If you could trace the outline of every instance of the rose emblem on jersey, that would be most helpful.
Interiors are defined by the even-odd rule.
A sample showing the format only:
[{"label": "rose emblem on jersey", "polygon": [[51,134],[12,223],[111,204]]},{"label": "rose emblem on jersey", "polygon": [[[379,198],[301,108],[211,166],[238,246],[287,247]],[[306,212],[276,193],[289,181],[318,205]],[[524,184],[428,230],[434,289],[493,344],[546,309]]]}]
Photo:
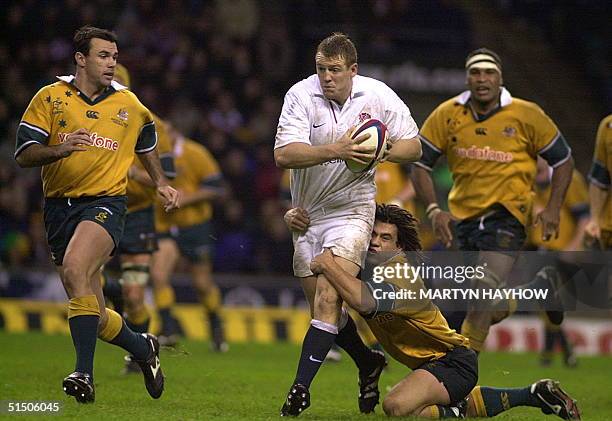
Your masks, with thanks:
[{"label": "rose emblem on jersey", "polygon": [[358,117],[359,119],[359,123],[365,122],[364,121],[372,118],[370,114],[366,112],[361,112]]}]

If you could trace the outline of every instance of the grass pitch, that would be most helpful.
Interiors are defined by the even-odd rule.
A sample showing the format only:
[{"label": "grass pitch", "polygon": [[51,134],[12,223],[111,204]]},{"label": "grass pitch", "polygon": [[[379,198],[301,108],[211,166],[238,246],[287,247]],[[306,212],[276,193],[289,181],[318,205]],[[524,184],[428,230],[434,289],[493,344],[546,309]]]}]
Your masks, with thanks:
[{"label": "grass pitch", "polygon": [[[179,351],[162,350],[162,367],[167,377],[165,394],[158,400],[151,399],[145,390],[141,375],[120,375],[124,353],[118,348],[98,341],[95,364],[96,401],[95,405],[80,405],[61,391],[61,380],[73,369],[74,353],[69,336],[50,336],[36,333],[8,334],[0,331],[0,400],[6,410],[6,401],[56,401],[62,403],[61,414],[53,418],[118,420],[131,419],[163,420],[167,419],[194,420],[218,419],[223,420],[279,419],[279,410],[293,378],[299,354],[299,347],[291,344],[233,344],[226,355],[210,352],[208,342],[183,341]],[[578,401],[584,420],[612,420],[612,359],[603,357],[582,357],[576,369],[565,369],[557,359],[551,368],[540,368],[535,354],[484,353],[480,358],[480,385],[521,387],[541,378],[559,379],[563,388]],[[298,419],[309,420],[364,420],[357,407],[357,375],[352,363],[346,355],[342,363],[325,363],[311,388],[312,406]],[[560,418],[543,415],[537,408],[516,408],[498,416],[497,420],[552,420]],[[382,394],[407,374],[408,370],[393,361],[381,380]],[[376,416],[369,416],[368,420],[386,419],[379,405]],[[16,418],[3,412],[0,418]]]}]

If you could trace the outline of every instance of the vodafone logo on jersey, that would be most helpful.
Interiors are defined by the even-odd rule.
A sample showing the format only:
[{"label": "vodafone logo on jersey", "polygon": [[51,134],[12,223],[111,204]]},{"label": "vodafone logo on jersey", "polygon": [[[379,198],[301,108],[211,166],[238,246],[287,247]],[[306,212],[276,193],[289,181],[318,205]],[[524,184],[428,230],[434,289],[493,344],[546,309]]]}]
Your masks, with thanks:
[{"label": "vodafone logo on jersey", "polygon": [[[119,142],[114,139],[100,136],[99,137],[97,133],[93,132],[89,136],[93,144],[92,146],[116,152],[119,146]],[[70,133],[58,133],[59,142],[64,143]]]}]

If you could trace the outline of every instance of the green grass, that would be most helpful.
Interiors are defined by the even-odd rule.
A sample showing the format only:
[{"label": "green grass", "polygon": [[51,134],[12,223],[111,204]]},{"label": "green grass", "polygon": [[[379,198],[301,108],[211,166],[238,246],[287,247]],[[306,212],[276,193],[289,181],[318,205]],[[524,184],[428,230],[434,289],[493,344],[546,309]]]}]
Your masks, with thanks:
[{"label": "green grass", "polygon": [[[227,354],[220,355],[210,352],[207,342],[184,341],[182,345],[183,352],[162,351],[162,365],[167,377],[166,390],[161,399],[153,400],[148,397],[140,376],[124,376],[120,374],[124,352],[115,347],[98,341],[95,364],[96,386],[96,403],[92,405],[78,405],[61,391],[61,380],[73,367],[74,352],[70,338],[66,336],[48,336],[36,333],[8,334],[0,331],[0,400],[23,401],[58,401],[62,403],[62,414],[55,418],[120,420],[127,419],[163,420],[168,419],[194,420],[217,419],[278,419],[278,411],[293,378],[300,347],[288,344],[259,345],[233,344]],[[483,353],[480,360],[480,384],[494,386],[524,386],[540,378],[552,377],[560,380],[565,390],[578,400],[585,420],[612,420],[611,385],[612,359],[601,357],[580,358],[578,369],[566,369],[559,364],[545,369],[538,366],[536,356],[527,354]],[[342,363],[324,365],[311,388],[313,406],[299,418],[306,420],[333,420],[366,419],[358,413],[356,402],[356,373],[351,361],[346,358]],[[535,408],[516,408],[498,416],[497,420],[551,420],[556,418],[543,415]],[[409,371],[395,362],[381,379],[381,390],[383,394]],[[381,409],[377,408],[377,415],[367,420],[384,419]]]}]

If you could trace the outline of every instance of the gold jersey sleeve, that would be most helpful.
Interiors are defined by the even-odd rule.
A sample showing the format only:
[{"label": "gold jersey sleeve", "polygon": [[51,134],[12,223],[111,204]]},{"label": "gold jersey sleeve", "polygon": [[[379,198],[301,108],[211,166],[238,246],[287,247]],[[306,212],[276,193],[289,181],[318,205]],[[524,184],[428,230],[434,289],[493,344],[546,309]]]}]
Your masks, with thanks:
[{"label": "gold jersey sleeve", "polygon": [[[172,154],[172,146],[166,124],[159,116],[152,114],[156,129],[157,135],[157,150],[165,175],[170,178],[174,178],[174,162]],[[154,204],[157,199],[155,188],[141,183],[133,179],[128,178],[127,190],[128,202],[127,200],[128,213],[144,209]],[[136,159],[133,165],[141,169],[145,169],[140,160]]]},{"label": "gold jersey sleeve", "polygon": [[[410,181],[399,164],[387,161],[380,164],[376,167],[375,177],[376,187],[376,195],[375,199],[378,204],[396,202],[398,195]],[[403,209],[407,210],[413,214],[415,213],[415,205],[413,200],[403,200],[400,205]]]},{"label": "gold jersey sleeve", "polygon": [[74,152],[69,156],[41,167],[44,197],[68,197],[109,196],[124,195],[126,191],[128,170],[134,159],[135,153],[145,153],[154,149],[156,145],[155,125],[148,109],[144,107],[133,93],[114,82],[105,92],[93,101],[83,95],[72,82],[73,78],[63,76],[60,81],[42,88],[33,98],[25,111],[18,129],[15,156],[17,156],[34,143],[53,146],[63,143],[69,134],[83,128],[87,130],[93,143],[84,151]]},{"label": "gold jersey sleeve", "polygon": [[[410,368],[414,369],[427,362],[442,357],[450,350],[458,346],[469,347],[469,340],[449,327],[446,320],[438,308],[426,296],[421,294],[426,288],[422,280],[418,277],[413,282],[406,278],[387,278],[381,283],[366,282],[377,303],[377,309],[374,314],[366,316],[366,320],[372,332],[383,347],[393,358]],[[384,266],[407,265],[407,260],[402,256],[398,256]],[[413,293],[413,297],[408,298],[409,291]],[[384,292],[396,294],[383,296]]]},{"label": "gold jersey sleeve", "polygon": [[421,129],[420,136],[423,146],[423,156],[417,165],[430,170],[439,156],[446,155],[453,178],[453,186],[449,194],[449,207],[451,212],[460,219],[471,218],[483,213],[494,204],[502,204],[524,225],[528,225],[533,198],[532,187],[536,170],[536,159],[539,154],[553,167],[560,165],[571,157],[571,150],[554,123],[536,104],[516,98],[484,118],[474,115],[469,105],[460,103],[456,98],[442,103],[427,119]]},{"label": "gold jersey sleeve", "polygon": [[[197,192],[202,186],[209,188],[218,188],[222,177],[219,166],[213,156],[204,146],[197,142],[189,139],[178,139],[174,146],[174,159],[176,171],[176,176],[172,183],[175,188],[185,194]],[[168,231],[172,226],[185,227],[200,224],[211,219],[213,214],[213,207],[210,201],[205,200],[183,207],[167,214],[159,204],[156,210],[156,226],[159,232]]]},{"label": "gold jersey sleeve", "polygon": [[600,227],[604,230],[612,231],[612,196],[611,192],[612,162],[612,113],[601,121],[597,131],[596,142],[592,166],[589,175],[589,182],[600,188],[608,191],[607,198],[601,213]]},{"label": "gold jersey sleeve", "polygon": [[[542,226],[530,226],[529,231],[529,238],[531,243],[538,247],[558,251],[565,250],[570,243],[575,234],[578,222],[583,218],[587,218],[589,213],[589,208],[588,187],[584,178],[577,170],[574,170],[570,184],[563,204],[560,211],[560,216],[559,237],[546,242],[542,240]],[[536,195],[534,209],[534,214],[544,209],[550,197],[551,189],[550,184],[544,188],[536,187]]]}]

